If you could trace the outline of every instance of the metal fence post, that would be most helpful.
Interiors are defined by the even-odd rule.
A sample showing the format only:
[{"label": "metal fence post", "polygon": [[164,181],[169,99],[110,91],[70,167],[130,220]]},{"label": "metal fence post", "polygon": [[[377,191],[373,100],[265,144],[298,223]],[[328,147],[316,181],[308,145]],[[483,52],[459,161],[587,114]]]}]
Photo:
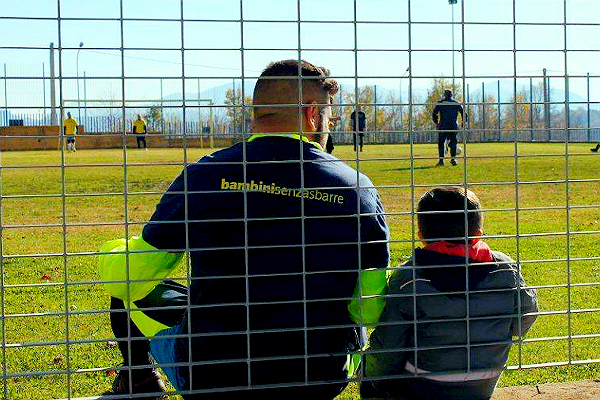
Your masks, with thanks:
[{"label": "metal fence post", "polygon": [[376,136],[377,134],[377,85],[374,85],[374,132]]},{"label": "metal fence post", "polygon": [[591,124],[590,117],[591,119],[590,102],[590,76],[589,71],[586,75],[587,91],[587,141],[590,142],[591,140]]},{"label": "metal fence post", "polygon": [[533,123],[533,109],[534,105],[533,98],[533,88],[532,77],[530,77],[529,82],[529,97],[530,105],[529,110],[530,130],[530,141],[533,141],[534,128]]},{"label": "metal fence post", "polygon": [[482,110],[481,114],[481,118],[482,122],[481,126],[483,134],[484,140],[488,140],[486,129],[486,118],[485,97],[485,84],[483,81],[482,83],[481,105],[481,110]]},{"label": "metal fence post", "polygon": [[501,103],[500,84],[500,80],[498,80],[497,83],[497,93],[498,99],[497,97],[498,110],[498,114],[497,118],[498,122],[498,139],[500,142],[501,138]]},{"label": "metal fence post", "polygon": [[5,122],[6,126],[10,126],[9,125],[8,109],[7,94],[7,70],[6,63],[4,63],[4,93],[5,113]]}]

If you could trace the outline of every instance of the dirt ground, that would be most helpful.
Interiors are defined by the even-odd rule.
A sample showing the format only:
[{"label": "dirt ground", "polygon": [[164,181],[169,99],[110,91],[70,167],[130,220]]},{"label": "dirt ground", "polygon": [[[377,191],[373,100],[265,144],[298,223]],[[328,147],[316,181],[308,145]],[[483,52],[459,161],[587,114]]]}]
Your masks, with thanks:
[{"label": "dirt ground", "polygon": [[586,400],[600,400],[600,380],[586,380],[584,381],[525,386],[498,388],[494,393],[491,400]]}]

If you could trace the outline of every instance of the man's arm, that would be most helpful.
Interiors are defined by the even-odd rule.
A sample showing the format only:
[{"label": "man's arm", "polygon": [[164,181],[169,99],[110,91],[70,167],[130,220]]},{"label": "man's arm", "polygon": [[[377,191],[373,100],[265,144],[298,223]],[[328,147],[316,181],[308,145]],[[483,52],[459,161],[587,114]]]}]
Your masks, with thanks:
[{"label": "man's arm", "polygon": [[371,326],[375,325],[379,320],[385,306],[385,296],[387,287],[386,272],[385,268],[367,269],[361,271],[354,291],[352,300],[349,302],[348,309],[351,319],[357,324]]},{"label": "man's arm", "polygon": [[[374,327],[379,320],[385,307],[387,290],[387,274],[389,263],[389,232],[383,207],[378,194],[369,180],[365,179],[359,186],[372,188],[361,190],[361,213],[367,214],[361,220],[361,267],[352,298],[348,304],[349,317],[357,324],[361,326],[361,330],[366,336],[366,326]],[[352,377],[357,373],[361,362],[362,353],[357,352],[350,355],[348,361],[348,376]]]},{"label": "man's arm", "polygon": [[127,303],[141,299],[153,290],[155,286],[168,276],[181,260],[183,253],[172,253],[160,250],[146,242],[141,237],[133,237],[128,240],[120,239],[107,242],[101,246],[98,264],[100,276],[111,296],[122,300]]},{"label": "man's arm", "polygon": [[98,266],[101,278],[107,283],[107,288],[112,297],[116,297],[126,302],[138,300],[146,296],[162,279],[166,278],[177,265],[182,258],[185,247],[185,204],[183,178],[183,172],[171,185],[159,203],[149,223],[144,226],[142,237],[133,237],[127,240],[119,239],[108,242],[101,246]]},{"label": "man's arm", "polygon": [[438,104],[437,103],[433,110],[432,117],[433,123],[437,125],[439,120],[438,117],[438,115],[440,111],[440,105]]},{"label": "man's arm", "polygon": [[[386,275],[389,264],[389,230],[385,216],[385,212],[377,191],[371,188],[361,191],[361,213],[368,214],[361,218],[361,269],[352,299],[347,307],[353,321],[358,324],[372,326],[377,323],[385,306],[385,297],[387,290],[387,279]],[[361,186],[373,186],[370,181],[361,182]]]}]

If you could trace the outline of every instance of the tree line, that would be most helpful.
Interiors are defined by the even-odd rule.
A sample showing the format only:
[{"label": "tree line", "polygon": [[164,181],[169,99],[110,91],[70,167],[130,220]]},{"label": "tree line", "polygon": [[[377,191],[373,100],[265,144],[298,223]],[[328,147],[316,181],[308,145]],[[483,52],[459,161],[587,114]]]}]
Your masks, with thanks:
[{"label": "tree line", "polygon": [[[431,116],[436,103],[443,98],[443,90],[450,89],[454,93],[454,97],[459,103],[464,104],[462,86],[448,78],[440,77],[433,79],[425,99],[412,99],[411,106],[406,98],[402,99],[394,93],[390,93],[383,99],[375,99],[375,86],[365,86],[358,88],[357,93],[348,91],[336,97],[332,109],[332,113],[342,118],[336,130],[351,130],[351,114],[355,109],[355,104],[361,104],[366,117],[368,131],[407,131],[410,127],[414,131],[427,131],[433,129]],[[485,94],[483,100],[480,93],[477,99],[469,98],[465,108],[468,117],[467,128],[471,130],[491,130],[507,133],[515,130],[544,129],[547,123],[545,119],[542,82],[532,87],[531,94],[528,88],[521,89],[514,95],[498,104],[497,97],[492,94]],[[229,123],[237,127],[236,131],[244,131],[252,117],[252,98],[246,97],[244,103],[246,107],[242,107],[241,90],[234,91],[230,89],[226,93],[226,117]],[[554,129],[565,128],[566,122],[564,106],[553,105],[548,107],[550,127]],[[582,107],[570,109],[570,127],[580,127],[587,125],[587,111]],[[594,111],[591,119],[600,119],[600,112]]]}]

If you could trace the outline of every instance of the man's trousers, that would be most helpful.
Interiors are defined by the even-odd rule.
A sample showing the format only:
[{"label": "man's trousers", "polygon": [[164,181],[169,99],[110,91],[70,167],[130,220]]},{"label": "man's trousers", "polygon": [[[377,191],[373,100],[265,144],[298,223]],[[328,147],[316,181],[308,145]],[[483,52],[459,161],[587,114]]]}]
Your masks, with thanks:
[{"label": "man's trousers", "polygon": [[457,149],[457,131],[453,130],[438,130],[438,150],[439,158],[442,159],[444,158],[444,146],[446,139],[449,139],[449,143],[451,155],[452,159],[456,157]]}]

